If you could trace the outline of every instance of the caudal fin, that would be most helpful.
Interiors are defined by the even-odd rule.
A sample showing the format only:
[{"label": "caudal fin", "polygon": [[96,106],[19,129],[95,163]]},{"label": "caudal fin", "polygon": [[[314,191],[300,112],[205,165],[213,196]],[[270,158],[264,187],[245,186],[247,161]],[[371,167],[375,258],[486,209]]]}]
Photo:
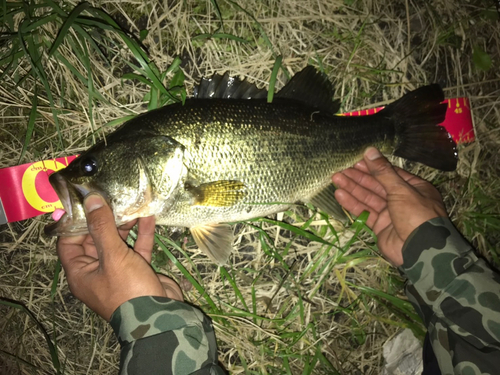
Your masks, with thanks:
[{"label": "caudal fin", "polygon": [[419,88],[405,95],[385,108],[380,115],[390,119],[394,123],[396,132],[396,144],[394,155],[418,162],[443,171],[455,171],[457,164],[457,151],[456,144],[444,127],[437,125],[444,121],[447,108],[445,103],[441,104],[444,100],[444,94],[439,85],[435,84]]}]

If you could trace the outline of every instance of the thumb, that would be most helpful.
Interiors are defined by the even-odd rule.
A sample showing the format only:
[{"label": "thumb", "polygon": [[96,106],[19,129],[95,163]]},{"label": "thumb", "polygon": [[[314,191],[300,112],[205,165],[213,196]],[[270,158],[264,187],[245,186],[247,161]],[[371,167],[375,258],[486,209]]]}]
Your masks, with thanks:
[{"label": "thumb", "polygon": [[388,194],[394,193],[396,189],[400,188],[402,186],[406,185],[406,183],[398,174],[390,162],[374,147],[368,147],[364,154],[364,160],[371,175],[375,177],[378,182],[382,185]]},{"label": "thumb", "polygon": [[84,198],[84,206],[89,232],[92,237],[98,253],[99,258],[102,259],[103,254],[105,253],[109,254],[120,248],[123,242],[116,227],[113,213],[103,197],[96,193],[92,193]]}]

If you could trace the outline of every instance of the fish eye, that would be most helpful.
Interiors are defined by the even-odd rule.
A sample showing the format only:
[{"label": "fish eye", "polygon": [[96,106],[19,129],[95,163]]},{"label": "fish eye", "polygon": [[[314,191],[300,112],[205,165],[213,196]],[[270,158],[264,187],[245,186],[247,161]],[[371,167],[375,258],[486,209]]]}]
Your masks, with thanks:
[{"label": "fish eye", "polygon": [[86,176],[91,176],[98,172],[98,168],[97,161],[92,157],[87,157],[80,162],[80,163],[82,171]]}]

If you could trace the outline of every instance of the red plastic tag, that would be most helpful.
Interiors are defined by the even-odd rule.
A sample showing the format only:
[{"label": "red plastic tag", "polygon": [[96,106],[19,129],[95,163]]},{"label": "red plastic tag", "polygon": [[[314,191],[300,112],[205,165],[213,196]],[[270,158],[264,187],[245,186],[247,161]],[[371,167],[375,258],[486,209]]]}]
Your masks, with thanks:
[{"label": "red plastic tag", "polygon": [[[63,208],[55,192],[48,181],[48,176],[52,173],[66,167],[76,156],[67,157],[35,162],[7,168],[0,169],[0,224],[23,220],[46,213],[52,212],[57,208]],[[445,101],[448,105],[445,121],[441,124],[446,128],[456,142],[471,142],[475,139],[469,101],[467,98],[453,98]],[[374,114],[384,107],[370,109],[342,114],[348,116],[358,116]]]},{"label": "red plastic tag", "polygon": [[61,158],[35,162],[7,168],[0,169],[0,224],[23,220],[46,213],[52,212],[57,208],[63,208],[55,192],[52,188],[48,180],[49,175],[58,170],[65,168],[77,156],[70,156]]}]

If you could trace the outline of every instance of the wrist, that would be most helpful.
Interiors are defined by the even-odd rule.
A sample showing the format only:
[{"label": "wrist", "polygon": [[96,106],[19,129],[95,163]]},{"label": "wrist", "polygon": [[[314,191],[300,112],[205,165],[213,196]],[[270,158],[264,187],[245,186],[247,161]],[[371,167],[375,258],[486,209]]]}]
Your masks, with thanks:
[{"label": "wrist", "polygon": [[477,258],[470,245],[466,242],[447,217],[437,217],[423,223],[410,234],[404,245],[402,250],[403,262],[401,269],[413,285],[418,284],[418,289],[424,292],[433,290],[438,286],[448,285],[464,269],[469,265],[476,262]]}]

